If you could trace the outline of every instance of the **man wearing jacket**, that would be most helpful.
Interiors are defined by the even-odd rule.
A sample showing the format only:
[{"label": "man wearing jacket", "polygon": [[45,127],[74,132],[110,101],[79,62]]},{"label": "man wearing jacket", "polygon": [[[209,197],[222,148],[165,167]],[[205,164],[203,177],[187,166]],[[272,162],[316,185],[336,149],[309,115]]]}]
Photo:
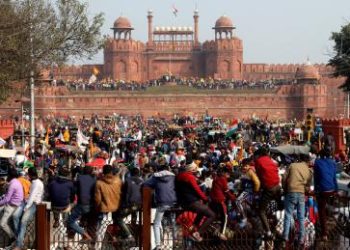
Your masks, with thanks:
[{"label": "man wearing jacket", "polygon": [[164,212],[174,206],[176,202],[175,179],[175,175],[169,171],[169,167],[166,165],[161,165],[158,172],[154,173],[152,177],[147,180],[144,184],[144,186],[149,187],[155,190],[156,210],[153,229],[154,229],[155,242],[156,246],[155,250],[161,250],[161,241],[160,237],[161,233],[161,223],[163,218]]},{"label": "man wearing jacket", "polygon": [[220,216],[221,224],[221,230],[219,236],[220,240],[227,240],[225,234],[227,222],[227,212],[226,200],[230,200],[231,202],[235,200],[235,196],[229,191],[227,180],[230,176],[230,170],[225,167],[221,167],[218,171],[217,175],[213,181],[212,188],[210,194],[211,201],[210,206],[215,213]]},{"label": "man wearing jacket", "polygon": [[122,186],[121,197],[121,205],[117,212],[113,213],[113,219],[114,223],[120,227],[122,235],[125,239],[130,240],[134,240],[131,233],[129,227],[125,224],[124,219],[131,214],[132,216],[132,220],[137,217],[137,212],[140,208],[142,203],[141,190],[141,185],[143,184],[143,180],[140,176],[140,171],[137,167],[131,169],[130,173],[130,177],[126,178],[124,183]]},{"label": "man wearing jacket", "polygon": [[[198,166],[193,162],[185,167],[185,171],[179,173],[176,179],[176,191],[178,198],[179,202],[185,209],[193,212],[197,214],[196,218],[194,222],[194,227],[198,228],[198,231],[195,231],[193,227],[191,237],[194,240],[199,242],[203,240],[201,235],[207,228],[215,219],[216,215],[207,205],[203,204],[203,202],[207,202],[208,198],[206,196],[201,190],[197,182],[196,178],[194,174],[198,171]],[[202,220],[204,216],[206,219],[200,227],[199,225]]]},{"label": "man wearing jacket", "polygon": [[273,161],[269,155],[268,150],[263,147],[255,152],[255,169],[261,183],[262,193],[261,200],[259,206],[259,216],[262,222],[265,231],[268,238],[272,238],[273,236],[271,231],[269,225],[266,214],[269,203],[273,200],[280,200],[281,196],[281,191],[280,180],[278,172],[278,167],[277,163]]},{"label": "man wearing jacket", "polygon": [[301,162],[296,162],[291,164],[284,178],[283,185],[285,193],[285,211],[284,222],[283,239],[286,243],[289,239],[289,235],[291,224],[292,217],[294,212],[295,208],[297,208],[297,215],[299,226],[298,245],[301,246],[304,244],[305,228],[304,224],[305,208],[305,192],[309,191],[312,179],[313,174],[308,164],[310,159],[309,155],[300,155]]},{"label": "man wearing jacket", "polygon": [[76,204],[68,218],[67,223],[68,227],[83,236],[83,240],[91,240],[91,236],[81,227],[79,225],[77,222],[80,219],[85,215],[88,215],[93,208],[94,194],[96,182],[96,178],[93,174],[93,168],[90,166],[85,166],[83,170],[83,174],[78,176],[75,185],[76,190],[78,199]]},{"label": "man wearing jacket", "polygon": [[326,205],[330,203],[335,194],[338,190],[338,186],[336,176],[336,165],[335,161],[331,157],[332,152],[330,148],[325,148],[320,151],[320,158],[315,160],[314,167],[314,183],[315,187],[316,197],[319,207],[319,214],[321,226],[321,231],[323,240],[327,240],[327,218]]},{"label": "man wearing jacket", "polygon": [[55,228],[59,227],[59,217],[61,213],[63,219],[61,220],[66,221],[69,211],[70,213],[71,205],[74,201],[75,194],[75,190],[74,185],[72,181],[69,177],[71,173],[67,167],[64,166],[59,169],[58,176],[54,180],[49,183],[48,187],[48,191],[51,202],[52,209],[54,214],[54,219],[55,221],[53,227]]},{"label": "man wearing jacket", "polygon": [[15,235],[9,223],[12,222],[13,215],[16,209],[20,206],[24,199],[23,188],[20,182],[17,178],[18,174],[16,169],[10,168],[8,172],[7,182],[9,183],[7,191],[3,198],[0,201],[0,212],[2,212],[2,216],[0,220],[0,228],[8,235],[11,240],[14,240]]},{"label": "man wearing jacket", "polygon": [[96,243],[97,241],[96,249],[101,249],[102,245],[102,241],[104,237],[107,227],[106,223],[103,223],[103,221],[106,217],[109,212],[114,212],[118,209],[120,204],[121,188],[122,184],[121,180],[118,176],[113,174],[113,167],[110,165],[103,165],[103,176],[96,182],[95,195],[95,200],[96,210],[99,214],[98,215],[97,230],[96,234],[97,236]]}]

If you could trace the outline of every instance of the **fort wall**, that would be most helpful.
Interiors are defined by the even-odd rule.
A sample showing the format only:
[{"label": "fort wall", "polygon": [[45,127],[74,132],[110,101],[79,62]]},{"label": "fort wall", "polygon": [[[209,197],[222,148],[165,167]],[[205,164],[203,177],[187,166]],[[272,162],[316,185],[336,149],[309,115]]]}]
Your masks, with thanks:
[{"label": "fort wall", "polygon": [[254,116],[272,119],[303,119],[308,108],[313,108],[314,114],[321,117],[325,117],[331,114],[339,114],[344,111],[343,100],[336,100],[335,104],[329,106],[329,99],[334,98],[328,96],[328,89],[326,85],[287,85],[279,88],[278,90],[255,93],[217,94],[175,94],[153,95],[136,93],[127,94],[112,92],[96,93],[93,95],[86,93],[74,94],[63,87],[41,89],[37,92],[36,101],[37,115],[61,115],[66,116],[67,114],[80,117],[94,114],[105,115],[109,115],[116,113],[127,115],[141,114],[147,117],[158,115],[167,117],[171,117],[175,113],[187,115],[187,114],[198,115],[204,114],[208,111],[212,115],[223,117],[231,117],[248,118]]}]

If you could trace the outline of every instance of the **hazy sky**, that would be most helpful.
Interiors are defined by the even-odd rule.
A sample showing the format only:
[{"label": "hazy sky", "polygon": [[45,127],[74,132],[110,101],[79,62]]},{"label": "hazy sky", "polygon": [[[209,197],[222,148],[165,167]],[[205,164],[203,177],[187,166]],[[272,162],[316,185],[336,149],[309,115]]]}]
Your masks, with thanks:
[{"label": "hazy sky", "polygon": [[[147,10],[152,9],[154,13],[154,26],[193,26],[193,12],[197,4],[199,12],[199,38],[201,42],[214,38],[213,27],[217,18],[223,15],[229,16],[236,27],[236,35],[243,40],[245,63],[304,63],[309,56],[311,63],[326,63],[332,52],[332,44],[329,38],[332,31],[338,31],[340,27],[350,20],[350,0],[88,0],[90,14],[101,12],[105,13],[105,22],[102,33],[112,35],[111,28],[115,19],[121,15],[128,17],[134,27],[133,38],[145,42],[147,38]],[[83,63],[103,63],[103,55],[101,51],[92,61],[83,61]],[[179,10],[176,19],[172,12],[173,5]]]}]

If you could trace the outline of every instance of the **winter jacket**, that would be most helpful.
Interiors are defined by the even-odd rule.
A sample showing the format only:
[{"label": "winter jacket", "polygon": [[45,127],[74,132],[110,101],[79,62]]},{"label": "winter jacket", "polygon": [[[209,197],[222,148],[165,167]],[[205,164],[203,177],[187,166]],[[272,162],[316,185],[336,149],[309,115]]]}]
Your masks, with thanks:
[{"label": "winter jacket", "polygon": [[142,203],[141,186],[143,183],[143,179],[137,176],[133,176],[126,179],[125,182],[122,187],[122,207],[129,207],[133,205],[141,205]]},{"label": "winter jacket", "polygon": [[187,206],[195,202],[200,200],[207,201],[208,199],[204,193],[201,190],[198,184],[197,183],[196,177],[190,172],[185,171],[180,173],[179,173],[176,179],[176,193],[177,193],[180,204]]},{"label": "winter jacket", "polygon": [[159,206],[165,205],[169,205],[171,206],[175,204],[177,200],[176,196],[175,183],[175,175],[171,172],[166,170],[162,170],[164,171],[157,172],[150,178],[144,183],[144,186],[149,187],[155,190],[155,195],[156,205]]},{"label": "winter jacket", "polygon": [[78,200],[78,204],[85,205],[92,205],[94,200],[94,195],[96,182],[96,178],[94,176],[90,175],[80,175],[77,177],[76,184],[75,182],[77,192]]},{"label": "winter jacket", "polygon": [[292,163],[290,166],[286,175],[286,178],[284,184],[284,189],[288,192],[305,193],[306,189],[306,188],[310,187],[312,179],[312,172],[311,170],[305,162],[302,162],[298,163]]},{"label": "winter jacket", "polygon": [[48,190],[51,202],[53,207],[60,208],[66,208],[71,203],[73,203],[75,195],[75,191],[73,182],[70,179],[59,176],[58,175],[48,186]]},{"label": "winter jacket", "polygon": [[122,184],[121,180],[118,176],[110,175],[106,175],[101,179],[96,182],[95,196],[95,200],[97,211],[100,212],[105,213],[112,212],[116,211],[119,207],[120,203],[121,189]]},{"label": "winter jacket", "polygon": [[255,160],[255,167],[256,171],[261,183],[261,186],[265,189],[270,189],[278,185],[279,185],[280,180],[278,172],[278,165],[268,156],[262,156]]},{"label": "winter jacket", "polygon": [[227,179],[225,176],[218,176],[214,179],[212,187],[210,194],[210,197],[213,202],[221,203],[225,201],[226,199],[227,198],[234,201],[235,197],[233,194],[231,194],[228,188]]},{"label": "winter jacket", "polygon": [[314,179],[315,191],[318,192],[325,192],[336,191],[338,190],[338,186],[336,176],[336,164],[334,160],[330,158],[319,158],[321,159],[316,159],[314,165]]}]

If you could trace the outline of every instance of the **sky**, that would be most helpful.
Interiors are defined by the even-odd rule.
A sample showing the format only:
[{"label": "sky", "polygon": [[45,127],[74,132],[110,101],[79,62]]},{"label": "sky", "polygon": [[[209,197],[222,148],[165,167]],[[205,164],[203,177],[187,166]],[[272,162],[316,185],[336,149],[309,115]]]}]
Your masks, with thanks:
[{"label": "sky", "polygon": [[[219,17],[225,15],[231,18],[236,28],[235,33],[243,42],[244,56],[244,63],[305,63],[308,57],[312,63],[327,63],[332,53],[332,43],[330,39],[332,31],[339,31],[342,25],[350,21],[350,0],[344,0],[87,0],[89,13],[90,16],[100,12],[105,14],[105,22],[101,32],[105,35],[112,35],[113,22],[121,15],[129,18],[134,28],[132,35],[134,39],[146,42],[147,38],[147,12],[150,8],[154,14],[153,22],[155,26],[193,26],[193,11],[197,8],[199,12],[199,38],[201,42],[214,39],[214,32],[212,28]],[[103,55],[102,51],[90,61],[86,60],[72,63],[103,63]],[[179,11],[176,18],[172,12],[173,5]]]}]

